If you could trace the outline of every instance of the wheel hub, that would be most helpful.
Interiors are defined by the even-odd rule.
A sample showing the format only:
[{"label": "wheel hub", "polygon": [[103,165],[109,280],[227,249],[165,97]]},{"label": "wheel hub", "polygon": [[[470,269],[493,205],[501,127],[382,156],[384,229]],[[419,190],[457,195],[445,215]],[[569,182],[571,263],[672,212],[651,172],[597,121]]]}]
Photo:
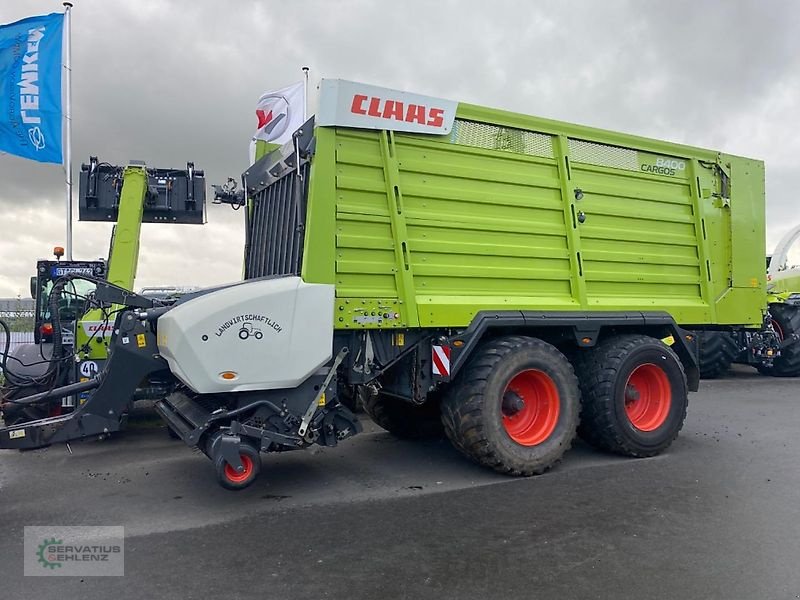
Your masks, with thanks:
[{"label": "wheel hub", "polygon": [[253,460],[246,454],[242,453],[240,456],[242,462],[242,466],[238,469],[227,463],[225,465],[225,475],[232,483],[241,483],[249,478],[253,469]]},{"label": "wheel hub", "polygon": [[523,446],[535,446],[548,440],[556,429],[560,412],[560,401],[558,389],[553,379],[545,372],[535,369],[527,369],[516,374],[507,385],[501,400],[502,424],[509,437],[515,442]]},{"label": "wheel hub", "polygon": [[656,430],[666,422],[669,415],[672,399],[672,390],[666,373],[659,365],[648,363],[639,365],[631,373],[625,386],[624,395],[624,409],[631,424],[638,430],[647,432]]},{"label": "wheel hub", "polygon": [[503,414],[508,417],[512,417],[521,411],[525,406],[525,402],[519,394],[512,390],[507,390],[503,396],[502,409]]},{"label": "wheel hub", "polygon": [[625,394],[625,400],[626,404],[629,404],[640,399],[641,396],[639,390],[633,385],[629,383],[626,387]]}]

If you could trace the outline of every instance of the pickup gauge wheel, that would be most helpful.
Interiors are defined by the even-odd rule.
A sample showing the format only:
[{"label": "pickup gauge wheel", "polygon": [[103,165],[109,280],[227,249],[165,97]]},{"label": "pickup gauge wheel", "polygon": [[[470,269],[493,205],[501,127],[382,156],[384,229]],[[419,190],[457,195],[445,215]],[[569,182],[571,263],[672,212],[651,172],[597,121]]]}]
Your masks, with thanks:
[{"label": "pickup gauge wheel", "polygon": [[254,482],[261,470],[261,459],[258,450],[247,444],[242,444],[240,450],[240,456],[243,467],[243,471],[238,471],[224,459],[221,454],[217,454],[213,457],[217,478],[221,486],[227,489],[236,491],[244,489]]}]

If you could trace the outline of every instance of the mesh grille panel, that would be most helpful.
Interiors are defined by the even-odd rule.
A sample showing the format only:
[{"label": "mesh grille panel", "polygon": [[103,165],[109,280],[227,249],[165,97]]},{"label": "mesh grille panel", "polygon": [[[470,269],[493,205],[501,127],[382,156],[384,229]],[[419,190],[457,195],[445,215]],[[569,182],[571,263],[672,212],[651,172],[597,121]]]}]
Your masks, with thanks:
[{"label": "mesh grille panel", "polygon": [[589,142],[570,138],[568,144],[571,161],[575,162],[634,171],[639,171],[638,151],[620,147]]},{"label": "mesh grille panel", "polygon": [[521,154],[550,158],[554,158],[553,145],[551,136],[520,129],[499,126],[478,122],[462,120],[456,120],[451,135],[451,143],[488,149],[506,151]]},{"label": "mesh grille panel", "polygon": [[[304,237],[303,232],[308,189],[309,162],[300,168],[303,176],[302,185],[298,180],[294,171],[289,173],[257,194],[253,200],[253,211],[248,233],[248,246],[246,250],[245,279],[281,275],[300,275]],[[297,189],[298,184],[303,186],[302,190]]]}]

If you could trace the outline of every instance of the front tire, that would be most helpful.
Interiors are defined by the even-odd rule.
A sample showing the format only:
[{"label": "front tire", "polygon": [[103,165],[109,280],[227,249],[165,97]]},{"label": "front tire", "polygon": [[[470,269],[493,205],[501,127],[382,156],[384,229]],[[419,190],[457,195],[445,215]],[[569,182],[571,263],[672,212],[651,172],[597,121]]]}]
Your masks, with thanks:
[{"label": "front tire", "polygon": [[688,402],[688,390],[683,366],[675,353],[661,341],[644,335],[620,335],[607,340],[595,348],[585,351],[579,373],[583,402],[579,434],[584,440],[601,449],[631,457],[649,457],[663,452],[677,436],[685,420]]},{"label": "front tire", "polygon": [[528,476],[542,473],[555,465],[569,448],[575,436],[579,416],[580,396],[577,380],[570,362],[554,346],[535,338],[512,336],[489,341],[476,351],[442,400],[442,419],[447,437],[459,451],[476,463],[502,473],[517,476]]}]

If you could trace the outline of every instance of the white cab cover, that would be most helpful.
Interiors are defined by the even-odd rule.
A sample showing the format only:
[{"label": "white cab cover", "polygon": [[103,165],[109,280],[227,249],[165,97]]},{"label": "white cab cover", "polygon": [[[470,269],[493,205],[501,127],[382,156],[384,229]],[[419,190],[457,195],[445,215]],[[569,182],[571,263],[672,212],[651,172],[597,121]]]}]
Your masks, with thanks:
[{"label": "white cab cover", "polygon": [[334,285],[306,284],[299,276],[274,279],[249,281],[202,295],[177,306],[158,319],[158,347],[174,375],[198,394],[288,388],[295,388],[331,359],[332,351],[334,299]]}]

